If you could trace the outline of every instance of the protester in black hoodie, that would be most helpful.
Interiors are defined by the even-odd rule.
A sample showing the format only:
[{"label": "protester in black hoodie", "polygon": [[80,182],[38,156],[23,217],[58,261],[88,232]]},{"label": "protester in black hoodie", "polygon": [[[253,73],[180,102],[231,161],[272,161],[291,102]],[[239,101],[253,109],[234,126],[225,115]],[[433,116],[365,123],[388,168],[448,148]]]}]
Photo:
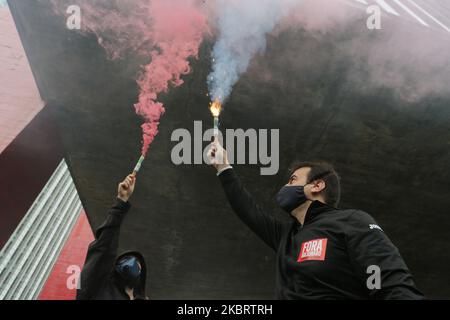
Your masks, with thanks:
[{"label": "protester in black hoodie", "polygon": [[80,283],[80,289],[77,290],[77,300],[126,300],[147,299],[145,292],[145,285],[147,268],[143,255],[135,251],[129,251],[117,256],[121,223],[130,208],[130,204],[128,201],[134,190],[135,184],[135,175],[132,174],[127,176],[123,182],[119,183],[118,188],[118,194],[115,203],[108,213],[106,221],[99,227],[95,233],[95,239],[89,246],[84,266],[81,274]]}]

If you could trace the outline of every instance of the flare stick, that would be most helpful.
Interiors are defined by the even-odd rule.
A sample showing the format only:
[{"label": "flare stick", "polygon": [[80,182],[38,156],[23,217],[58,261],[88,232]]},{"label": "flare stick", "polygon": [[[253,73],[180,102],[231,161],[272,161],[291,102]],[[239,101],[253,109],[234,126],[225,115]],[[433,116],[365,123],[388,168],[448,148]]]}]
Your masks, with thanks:
[{"label": "flare stick", "polygon": [[133,170],[133,174],[136,175],[138,173],[145,158],[143,155],[141,155],[134,169]]}]

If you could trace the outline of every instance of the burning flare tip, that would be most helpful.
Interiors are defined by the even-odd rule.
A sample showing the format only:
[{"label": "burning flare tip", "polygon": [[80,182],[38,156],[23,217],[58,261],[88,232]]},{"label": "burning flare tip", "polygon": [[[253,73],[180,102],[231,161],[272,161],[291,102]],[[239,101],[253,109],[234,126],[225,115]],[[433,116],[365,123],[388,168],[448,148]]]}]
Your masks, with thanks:
[{"label": "burning flare tip", "polygon": [[210,110],[214,118],[215,117],[219,117],[219,116],[221,112],[222,106],[220,101],[218,100],[220,99],[216,99],[215,101],[210,104]]}]

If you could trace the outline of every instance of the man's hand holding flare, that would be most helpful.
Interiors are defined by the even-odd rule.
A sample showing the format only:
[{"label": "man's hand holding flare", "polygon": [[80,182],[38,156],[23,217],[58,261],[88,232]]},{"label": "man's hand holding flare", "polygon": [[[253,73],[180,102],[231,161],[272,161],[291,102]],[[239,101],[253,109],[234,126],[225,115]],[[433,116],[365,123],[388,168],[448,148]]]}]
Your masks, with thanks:
[{"label": "man's hand holding flare", "polygon": [[221,146],[217,136],[215,136],[213,141],[210,145],[209,149],[207,153],[207,156],[210,163],[217,171],[223,171],[221,170],[227,167],[230,166],[228,159],[226,150]]}]

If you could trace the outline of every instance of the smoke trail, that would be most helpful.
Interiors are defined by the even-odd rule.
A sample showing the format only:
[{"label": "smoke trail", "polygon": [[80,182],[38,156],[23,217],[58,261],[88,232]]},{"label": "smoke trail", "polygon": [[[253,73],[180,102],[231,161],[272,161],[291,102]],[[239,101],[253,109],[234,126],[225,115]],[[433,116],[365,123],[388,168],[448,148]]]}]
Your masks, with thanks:
[{"label": "smoke trail", "polygon": [[[449,96],[450,67],[448,63],[450,48],[447,33],[437,25],[433,28],[426,28],[412,21],[402,21],[397,17],[393,18],[383,13],[382,30],[369,30],[366,26],[367,13],[354,7],[344,0],[283,0],[279,1],[273,0],[217,0],[212,6],[212,13],[218,33],[218,37],[212,53],[213,63],[213,71],[207,78],[211,99],[226,100],[240,75],[246,71],[253,56],[265,50],[267,33],[274,36],[286,30],[307,32],[323,43],[334,38],[333,45],[339,49],[339,56],[329,56],[329,64],[338,63],[342,57],[351,57],[354,64],[347,74],[343,75],[342,81],[346,81],[356,90],[367,93],[380,88],[389,88],[400,98],[409,101],[416,101],[431,95]],[[314,56],[302,56],[301,52],[279,50],[291,62],[301,64],[306,60],[312,65],[320,59]],[[450,11],[440,10],[446,20],[441,16],[441,21],[450,21]],[[428,18],[421,13],[421,18]]]},{"label": "smoke trail", "polygon": [[183,82],[181,76],[190,72],[189,58],[193,57],[197,58],[199,46],[205,33],[208,29],[206,18],[200,7],[202,3],[196,0],[88,0],[68,1],[54,0],[53,5],[59,13],[64,13],[68,5],[76,4],[80,6],[82,14],[82,27],[84,32],[92,32],[97,36],[99,44],[103,46],[111,59],[121,58],[127,51],[132,51],[140,55],[150,56],[151,60],[137,77],[137,81],[140,91],[138,101],[134,106],[137,114],[143,117],[144,121],[142,125],[143,135],[142,155],[146,155],[149,147],[158,132],[158,127],[161,117],[165,110],[163,104],[157,101],[158,94],[167,91],[170,86],[180,86]]},{"label": "smoke trail", "polygon": [[[339,55],[329,55],[327,62],[331,65],[338,64],[345,56],[352,61],[352,66],[342,78],[353,90],[357,90],[364,94],[369,94],[375,90],[383,88],[390,90],[399,98],[407,102],[415,102],[430,96],[449,97],[450,66],[448,62],[450,58],[450,50],[449,33],[431,20],[426,21],[434,27],[424,27],[416,21],[404,21],[397,17],[393,18],[387,14],[382,15],[382,30],[369,30],[366,26],[367,12],[346,5],[345,1],[309,0],[304,2],[293,10],[288,18],[283,21],[280,29],[289,30],[304,30],[314,37],[317,41],[325,44],[331,40]],[[321,59],[315,56],[305,56],[300,52],[291,51],[286,49],[279,58],[292,62],[292,67],[307,59],[309,64],[316,64]],[[440,11],[447,20],[450,18],[450,10],[444,10],[442,7]],[[438,8],[430,2],[428,9],[432,12],[438,12]],[[422,19],[427,19],[425,15],[421,14]]]},{"label": "smoke trail", "polygon": [[207,29],[206,19],[195,5],[195,1],[189,0],[153,0],[150,5],[150,10],[153,20],[153,41],[157,44],[158,50],[151,51],[151,63],[145,67],[145,72],[138,78],[138,84],[140,88],[139,101],[135,106],[136,112],[144,118],[146,122],[142,125],[143,133],[143,142],[142,155],[146,154],[149,146],[158,132],[158,128],[160,117],[164,113],[164,108],[161,102],[156,101],[158,93],[168,90],[170,84],[174,86],[180,86],[184,81],[179,77],[190,72],[188,57],[197,57],[199,46],[202,40],[203,34]]},{"label": "smoke trail", "polygon": [[218,14],[217,17],[217,26],[219,35],[212,54],[213,62],[213,70],[208,78],[208,84],[211,97],[213,101],[217,99],[222,102],[226,100],[230,94],[233,86],[238,80],[240,75],[246,71],[253,56],[258,53],[263,52],[266,46],[266,34],[272,31],[278,22],[289,13],[289,10],[302,1],[296,0],[216,0]]}]

